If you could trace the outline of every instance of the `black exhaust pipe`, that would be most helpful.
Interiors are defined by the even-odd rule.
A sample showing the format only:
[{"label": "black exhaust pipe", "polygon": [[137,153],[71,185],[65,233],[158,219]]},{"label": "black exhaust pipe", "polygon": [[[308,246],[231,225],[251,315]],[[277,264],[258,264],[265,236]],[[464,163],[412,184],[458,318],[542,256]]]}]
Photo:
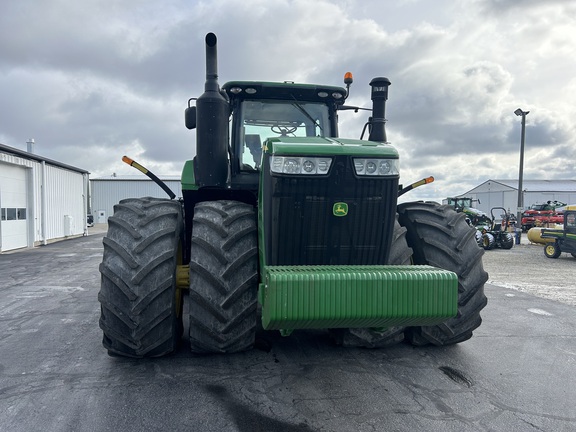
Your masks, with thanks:
[{"label": "black exhaust pipe", "polygon": [[228,102],[220,92],[218,81],[217,58],[217,36],[213,33],[208,33],[205,38],[206,44],[206,73],[205,92],[196,100],[196,127],[197,131],[196,140],[195,175],[198,186],[204,186],[221,187],[226,185],[228,174],[228,130],[229,108]]},{"label": "black exhaust pipe", "polygon": [[371,97],[373,104],[372,117],[370,123],[370,130],[369,139],[370,141],[387,142],[385,126],[386,121],[385,114],[386,102],[388,98],[388,88],[391,84],[388,78],[382,77],[378,77],[371,80],[370,85],[372,88],[371,93]]}]

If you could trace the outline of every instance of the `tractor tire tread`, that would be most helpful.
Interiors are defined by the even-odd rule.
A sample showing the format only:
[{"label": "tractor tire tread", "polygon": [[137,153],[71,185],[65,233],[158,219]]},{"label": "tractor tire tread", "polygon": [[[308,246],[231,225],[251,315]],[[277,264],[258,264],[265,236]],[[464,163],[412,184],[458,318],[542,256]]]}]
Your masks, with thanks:
[{"label": "tractor tire tread", "polygon": [[480,311],[486,306],[487,300],[484,294],[484,285],[489,275],[483,270],[482,259],[483,250],[478,246],[473,228],[468,225],[463,214],[455,212],[452,207],[431,202],[413,202],[400,204],[398,208],[400,224],[406,227],[408,245],[412,248],[414,264],[430,265],[455,272],[458,276],[458,315],[437,326],[409,327],[406,332],[407,339],[414,345],[422,345],[433,344],[439,346],[449,345],[465,341],[471,337],[473,332],[481,323]]},{"label": "tractor tire tread", "polygon": [[174,351],[179,341],[178,329],[179,319],[176,309],[176,271],[178,246],[183,230],[180,202],[150,197],[123,200],[115,206],[115,213],[110,218],[109,229],[103,240],[104,249],[103,260],[99,267],[101,275],[101,287],[98,297],[101,307],[100,327],[103,331],[103,344],[110,354],[137,358],[162,356]]},{"label": "tractor tire tread", "polygon": [[255,339],[257,311],[258,259],[256,214],[253,206],[235,201],[224,200],[202,202],[195,205],[193,225],[190,270],[190,326],[189,333],[191,349],[195,354],[229,353],[247,350],[253,346]]}]

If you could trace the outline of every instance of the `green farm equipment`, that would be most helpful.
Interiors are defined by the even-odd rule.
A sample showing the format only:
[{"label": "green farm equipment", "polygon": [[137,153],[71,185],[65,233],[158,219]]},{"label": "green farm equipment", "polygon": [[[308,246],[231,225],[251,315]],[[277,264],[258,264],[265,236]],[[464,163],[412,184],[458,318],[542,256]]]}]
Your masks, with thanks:
[{"label": "green farm equipment", "polygon": [[[511,226],[511,214],[502,207],[495,207],[491,209],[491,224],[482,231],[481,246],[486,250],[490,250],[495,248],[510,249],[514,246],[514,239],[511,233],[506,230]],[[501,219],[499,223],[494,213],[495,209],[496,210],[502,210]]]},{"label": "green farm equipment", "polygon": [[472,207],[472,203],[475,201],[479,202],[479,200],[475,200],[469,197],[450,197],[446,200],[448,205],[452,206],[456,212],[463,213],[466,217],[467,224],[477,229],[475,233],[477,243],[481,246],[483,241],[482,236],[485,231],[492,225],[493,221],[487,214],[476,208]]},{"label": "green farm equipment", "polygon": [[455,198],[447,198],[447,204],[453,207],[457,212],[461,212],[465,214],[469,221],[469,224],[479,229],[483,227],[492,223],[492,219],[485,213],[472,206],[473,201],[478,201],[471,198],[463,198],[457,197]]},{"label": "green farm equipment", "polygon": [[[386,78],[374,78],[371,83],[372,114],[364,128],[370,134],[367,140],[338,138],[338,112],[361,109],[344,105],[353,79],[350,73],[345,76],[346,87],[232,80],[220,87],[217,80],[216,35],[206,35],[206,91],[192,103],[190,98],[185,114],[186,128],[196,130],[196,156],[183,165],[181,199],[138,198],[122,200],[115,208],[104,243],[100,294],[103,344],[110,354],[137,357],[161,356],[174,351],[187,325],[190,345],[194,353],[230,353],[250,349],[255,343],[257,329],[280,331],[285,336],[298,329],[326,329],[338,344],[379,348],[404,340],[416,345],[449,345],[467,340],[481,323],[480,311],[487,303],[483,288],[488,276],[482,265],[483,250],[477,246],[472,228],[449,206],[428,202],[397,203],[398,196],[433,179],[424,179],[403,188],[399,183],[399,152],[386,141],[385,109],[390,81]],[[146,169],[126,157],[126,161],[168,189]]]},{"label": "green farm equipment", "polygon": [[544,247],[544,253],[547,258],[558,258],[562,252],[570,253],[574,257],[576,258],[576,208],[572,210],[565,210],[563,214],[563,229],[542,229],[541,234],[541,238],[546,239],[553,239],[553,241],[547,242]]}]

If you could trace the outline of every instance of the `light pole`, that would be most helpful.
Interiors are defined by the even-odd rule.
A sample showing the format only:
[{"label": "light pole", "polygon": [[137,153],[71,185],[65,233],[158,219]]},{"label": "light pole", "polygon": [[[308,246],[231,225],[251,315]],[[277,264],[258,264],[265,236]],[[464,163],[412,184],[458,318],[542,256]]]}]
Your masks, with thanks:
[{"label": "light pole", "polygon": [[517,230],[516,244],[520,244],[522,229],[522,225],[523,199],[522,191],[523,183],[523,171],[524,155],[525,135],[525,131],[526,115],[529,114],[529,111],[524,111],[519,108],[513,112],[518,116],[522,116],[521,133],[520,160],[519,169],[518,195],[517,210],[517,228],[520,227],[519,231]]}]

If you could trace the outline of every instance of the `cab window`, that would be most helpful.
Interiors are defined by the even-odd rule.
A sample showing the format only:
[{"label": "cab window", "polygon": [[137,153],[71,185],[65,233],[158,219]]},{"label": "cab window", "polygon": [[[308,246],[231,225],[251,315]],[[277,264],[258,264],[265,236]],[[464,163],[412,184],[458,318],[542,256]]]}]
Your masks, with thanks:
[{"label": "cab window", "polygon": [[572,232],[576,231],[576,213],[570,213],[566,215],[566,229],[571,232]]},{"label": "cab window", "polygon": [[259,170],[262,156],[262,147],[266,139],[277,137],[320,137],[331,136],[328,108],[326,104],[292,101],[258,101],[251,100],[242,102],[241,109],[241,132],[240,136],[241,144],[241,170]]}]

